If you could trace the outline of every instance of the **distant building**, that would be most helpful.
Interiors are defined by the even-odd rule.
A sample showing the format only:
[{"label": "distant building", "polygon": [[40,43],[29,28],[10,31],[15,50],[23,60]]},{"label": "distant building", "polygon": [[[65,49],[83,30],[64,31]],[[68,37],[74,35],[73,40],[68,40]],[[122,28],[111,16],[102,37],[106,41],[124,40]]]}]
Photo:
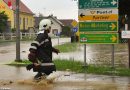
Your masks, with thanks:
[{"label": "distant building", "polygon": [[72,30],[73,27],[71,23],[73,22],[73,19],[60,19],[58,20],[64,24],[64,26],[67,26],[71,28]]},{"label": "distant building", "polygon": [[[63,34],[67,36],[71,36],[75,35],[75,32],[73,32],[73,27],[72,23],[74,20],[75,19],[60,19],[60,23],[61,21],[64,25],[63,30],[65,31],[61,34]],[[75,20],[75,21],[76,21],[77,20]]]},{"label": "distant building", "polygon": [[[21,0],[20,3],[20,9],[19,7],[20,11],[20,28],[21,32],[30,32],[28,31],[29,29],[34,27],[34,16],[33,18],[34,13],[23,3],[22,2]],[[0,12],[5,11],[5,12],[8,16],[9,17],[8,22],[10,22],[11,29],[15,29],[16,27],[16,16],[15,12],[16,8],[16,0],[0,0]]]},{"label": "distant building", "polygon": [[[72,32],[71,32],[73,27],[71,23],[73,22],[73,19],[58,19],[54,16],[52,15],[48,15],[50,16],[44,17],[45,16],[35,17],[35,30],[38,31],[38,26],[41,20],[44,19],[51,19],[53,23],[52,28],[51,36],[52,34],[52,36],[58,33],[61,33],[64,29],[66,30],[64,34],[63,32],[62,34],[68,35],[66,36],[71,36]],[[65,27],[69,27],[66,29],[65,29]]]}]

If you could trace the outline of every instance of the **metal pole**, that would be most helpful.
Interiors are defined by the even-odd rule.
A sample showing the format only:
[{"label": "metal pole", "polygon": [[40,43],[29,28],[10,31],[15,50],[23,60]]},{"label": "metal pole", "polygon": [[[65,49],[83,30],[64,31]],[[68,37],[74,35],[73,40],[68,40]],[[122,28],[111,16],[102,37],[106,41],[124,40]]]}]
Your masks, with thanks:
[{"label": "metal pole", "polygon": [[59,45],[59,35],[58,37],[58,47]]},{"label": "metal pole", "polygon": [[128,66],[130,70],[130,39],[128,39],[128,56],[129,54],[128,58],[129,62],[129,66]]},{"label": "metal pole", "polygon": [[[129,65],[129,69],[130,67],[130,39],[128,39],[128,53],[129,57],[128,55]],[[125,24],[125,31],[129,30],[128,29],[128,24]]]},{"label": "metal pole", "polygon": [[20,32],[19,19],[19,1],[21,0],[16,0],[16,60],[14,61],[20,62],[21,61],[20,58]]},{"label": "metal pole", "polygon": [[87,65],[86,60],[86,44],[84,44],[84,67],[88,66]]},{"label": "metal pole", "polygon": [[112,68],[116,67],[114,65],[114,44],[112,44]]},{"label": "metal pole", "polygon": [[[129,57],[128,55],[129,65],[129,69],[130,67],[130,40],[128,38],[128,53]],[[125,24],[125,31],[128,31],[128,24]],[[126,16],[125,15],[125,17],[126,17]],[[127,22],[126,21],[126,23],[127,23]]]},{"label": "metal pole", "polygon": [[[128,66],[130,70],[130,39],[128,37],[128,56],[129,54],[128,58],[129,62],[128,60],[129,64],[128,62],[129,65]],[[129,28],[128,23],[129,25],[129,18],[126,14],[125,17],[125,21],[126,19],[125,24],[125,30],[126,32]]]}]

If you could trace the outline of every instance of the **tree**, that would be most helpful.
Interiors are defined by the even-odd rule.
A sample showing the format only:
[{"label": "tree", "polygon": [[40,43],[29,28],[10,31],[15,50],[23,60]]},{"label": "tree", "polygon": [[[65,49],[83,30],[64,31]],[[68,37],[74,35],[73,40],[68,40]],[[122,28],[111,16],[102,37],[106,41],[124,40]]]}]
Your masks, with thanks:
[{"label": "tree", "polygon": [[3,12],[0,12],[0,31],[2,34],[3,30],[5,30],[7,23],[8,17],[5,13],[5,11],[1,11]]},{"label": "tree", "polygon": [[71,36],[71,28],[68,26],[64,26],[62,30],[61,34],[65,36]]}]

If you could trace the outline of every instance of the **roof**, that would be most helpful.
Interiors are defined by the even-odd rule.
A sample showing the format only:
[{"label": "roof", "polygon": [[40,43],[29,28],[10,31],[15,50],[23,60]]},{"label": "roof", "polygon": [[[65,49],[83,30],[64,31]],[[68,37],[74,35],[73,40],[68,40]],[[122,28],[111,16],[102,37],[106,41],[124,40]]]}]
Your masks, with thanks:
[{"label": "roof", "polygon": [[62,26],[64,26],[64,24],[57,19],[57,18],[52,15],[50,15],[46,18],[51,18]]},{"label": "roof", "polygon": [[61,19],[58,21],[62,22],[65,26],[74,27],[70,24],[73,22],[73,19]]},{"label": "roof", "polygon": [[57,19],[57,18],[51,15],[50,15],[46,17],[35,17],[35,27],[37,27],[38,26],[40,21],[43,19],[47,19],[51,18],[52,19],[62,26],[64,26],[64,24]]},{"label": "roof", "polygon": [[[34,14],[21,0],[19,4],[20,7],[19,8],[20,12],[22,12],[30,14]],[[12,5],[12,9],[15,10],[16,8],[16,0],[10,0],[11,1]],[[3,0],[8,6],[8,2],[9,0]]]}]

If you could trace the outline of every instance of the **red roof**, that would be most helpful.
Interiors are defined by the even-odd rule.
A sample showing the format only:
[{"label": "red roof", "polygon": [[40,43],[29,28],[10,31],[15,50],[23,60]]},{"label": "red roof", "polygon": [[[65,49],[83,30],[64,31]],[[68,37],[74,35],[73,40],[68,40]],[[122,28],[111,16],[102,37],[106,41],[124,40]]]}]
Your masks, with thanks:
[{"label": "red roof", "polygon": [[[20,12],[22,12],[30,14],[34,14],[21,0],[19,4],[20,5],[19,10],[20,8]],[[12,5],[12,9],[15,10],[16,8],[16,0],[3,0],[8,6],[8,1],[11,1]]]}]

